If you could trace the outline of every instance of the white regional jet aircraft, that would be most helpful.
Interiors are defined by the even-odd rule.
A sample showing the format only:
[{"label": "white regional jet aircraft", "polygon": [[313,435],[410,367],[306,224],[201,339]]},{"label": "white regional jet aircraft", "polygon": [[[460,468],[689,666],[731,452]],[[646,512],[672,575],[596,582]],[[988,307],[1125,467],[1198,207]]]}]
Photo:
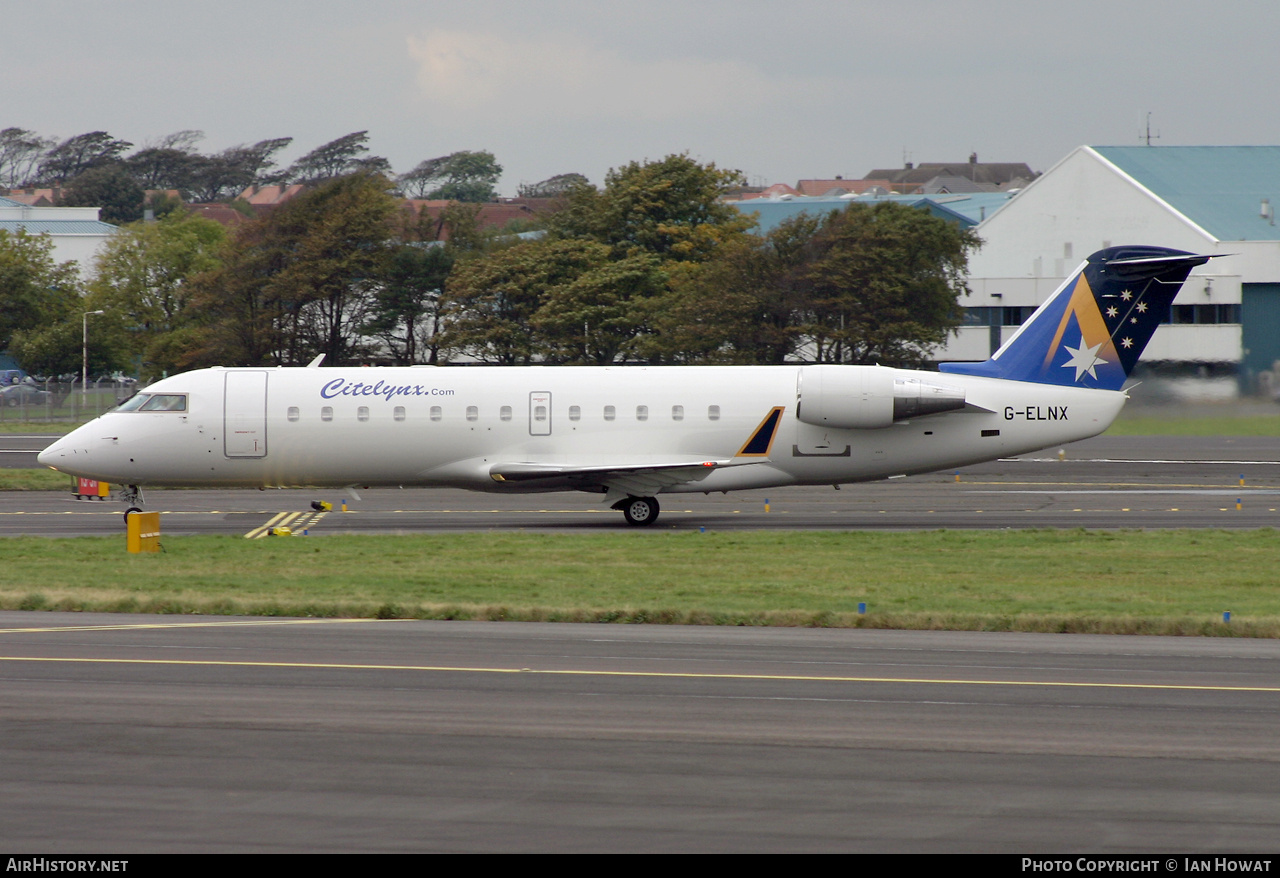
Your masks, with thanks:
[{"label": "white regional jet aircraft", "polygon": [[502,493],[578,490],[599,493],[633,525],[651,525],[659,515],[658,493],[715,492],[783,486],[848,483],[956,467],[1091,437],[1108,429],[1127,398],[1121,387],[1191,269],[1211,258],[1164,248],[1111,247],[1093,254],[989,361],[975,364],[943,364],[941,374],[871,366],[809,365],[742,367],[472,367],[301,368],[210,368],[166,378],[48,447],[38,460],[57,471],[128,486],[124,498],[137,510],[143,486],[447,486]]}]

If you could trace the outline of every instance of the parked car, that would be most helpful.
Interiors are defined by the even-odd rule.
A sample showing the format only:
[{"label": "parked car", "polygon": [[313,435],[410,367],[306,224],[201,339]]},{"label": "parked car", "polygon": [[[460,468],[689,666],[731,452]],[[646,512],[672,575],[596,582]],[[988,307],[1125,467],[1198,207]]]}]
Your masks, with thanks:
[{"label": "parked car", "polygon": [[53,396],[50,392],[29,384],[19,384],[0,388],[0,401],[4,406],[15,407],[22,405],[33,406],[41,406],[51,404]]}]

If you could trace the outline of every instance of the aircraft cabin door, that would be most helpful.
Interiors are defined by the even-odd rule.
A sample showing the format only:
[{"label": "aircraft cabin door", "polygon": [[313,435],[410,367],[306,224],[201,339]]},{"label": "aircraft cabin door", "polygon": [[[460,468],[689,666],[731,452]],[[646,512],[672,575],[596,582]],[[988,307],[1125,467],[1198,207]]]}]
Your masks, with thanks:
[{"label": "aircraft cabin door", "polygon": [[531,435],[538,436],[546,436],[551,435],[551,392],[531,392],[529,398],[529,430]]},{"label": "aircraft cabin door", "polygon": [[268,373],[263,371],[226,372],[224,402],[224,455],[229,458],[264,458],[267,453],[266,411]]}]

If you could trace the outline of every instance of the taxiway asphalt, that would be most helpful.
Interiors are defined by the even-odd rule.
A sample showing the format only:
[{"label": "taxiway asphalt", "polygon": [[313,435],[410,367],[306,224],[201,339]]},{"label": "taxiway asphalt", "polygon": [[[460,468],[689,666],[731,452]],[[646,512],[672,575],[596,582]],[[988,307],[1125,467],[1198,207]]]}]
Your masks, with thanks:
[{"label": "taxiway asphalt", "polygon": [[[1062,447],[946,472],[851,485],[743,491],[725,495],[663,494],[661,519],[652,530],[1008,528],[1251,528],[1280,526],[1280,437],[1102,437]],[[357,532],[437,532],[518,529],[546,532],[626,529],[621,514],[604,506],[595,494],[496,495],[445,489],[371,489],[359,491],[359,499],[332,489],[280,491],[147,491],[147,508],[161,511],[162,532],[172,535],[195,533],[251,534],[270,524],[313,536]],[[0,494],[0,535],[34,534],[52,536],[119,533],[123,529],[122,506],[112,501],[74,500],[69,493],[43,492]],[[310,507],[312,500],[331,502],[335,511],[316,514]]]},{"label": "taxiway asphalt", "polygon": [[1280,744],[1280,643],[1228,639],[400,621],[141,617],[90,614],[0,613],[0,835],[10,853],[271,851],[844,851],[1069,853],[1269,852],[1280,837]]}]

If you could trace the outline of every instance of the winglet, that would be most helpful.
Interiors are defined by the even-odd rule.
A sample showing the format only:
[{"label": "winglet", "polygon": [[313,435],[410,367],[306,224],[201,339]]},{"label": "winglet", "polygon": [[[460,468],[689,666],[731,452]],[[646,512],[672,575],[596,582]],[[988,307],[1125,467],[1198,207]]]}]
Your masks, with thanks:
[{"label": "winglet", "polygon": [[1160,322],[1168,315],[1169,307],[1191,270],[1214,257],[1147,245],[1106,248],[1091,255],[988,361],[981,363],[944,363],[939,366],[941,372],[978,375],[1037,383],[1120,390]]},{"label": "winglet", "polygon": [[785,407],[778,406],[772,409],[734,457],[768,457]]}]

